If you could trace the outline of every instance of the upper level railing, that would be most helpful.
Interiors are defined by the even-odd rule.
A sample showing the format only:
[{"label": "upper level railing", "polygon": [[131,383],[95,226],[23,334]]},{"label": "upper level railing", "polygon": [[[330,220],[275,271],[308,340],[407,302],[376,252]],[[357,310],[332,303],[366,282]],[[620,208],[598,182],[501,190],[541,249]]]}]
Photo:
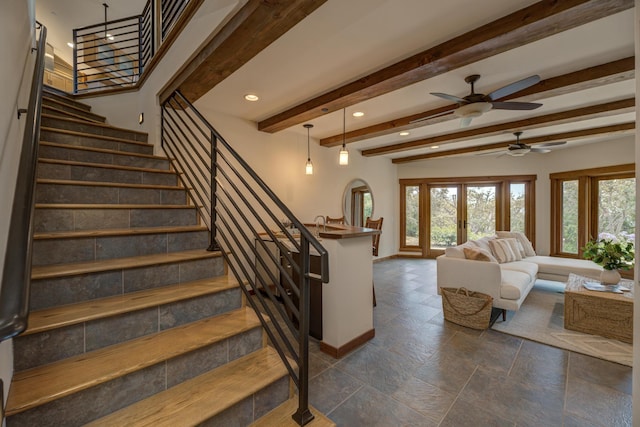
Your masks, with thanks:
[{"label": "upper level railing", "polygon": [[[32,251],[32,228],[34,207],[36,170],[37,164],[44,67],[44,59],[47,31],[46,27],[41,26],[37,50],[37,55],[32,79],[28,105],[25,118],[27,122],[25,128],[19,162],[15,193],[12,208],[2,278],[0,285],[0,342],[17,335],[26,329],[29,305],[30,282]],[[18,119],[26,111],[18,110]]]},{"label": "upper level railing", "polygon": [[[74,92],[78,94],[115,88],[135,86],[140,80],[148,65],[162,44],[171,34],[176,24],[192,0],[148,0],[140,15],[94,24],[73,30],[74,53],[73,57],[74,79]],[[158,14],[157,5],[161,8]]]},{"label": "upper level railing", "polygon": [[[310,270],[311,252],[320,257],[321,268],[320,280],[325,283],[329,281],[328,252],[238,154],[193,106],[177,90],[162,106],[162,146],[183,178],[192,198],[211,230],[210,250],[220,250],[250,304],[257,314],[272,344],[281,357],[298,390],[299,406],[293,417],[300,426],[314,418],[308,407],[308,363],[310,291]],[[276,245],[279,255],[269,245]]]}]

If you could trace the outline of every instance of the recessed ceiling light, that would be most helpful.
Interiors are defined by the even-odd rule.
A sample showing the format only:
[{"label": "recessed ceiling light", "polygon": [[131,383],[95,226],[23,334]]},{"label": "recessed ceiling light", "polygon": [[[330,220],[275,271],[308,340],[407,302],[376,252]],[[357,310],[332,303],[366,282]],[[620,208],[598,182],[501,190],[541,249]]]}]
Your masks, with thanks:
[{"label": "recessed ceiling light", "polygon": [[75,45],[71,42],[67,42],[67,46],[71,48],[75,47],[73,46]]},{"label": "recessed ceiling light", "polygon": [[359,111],[357,111],[353,113],[353,117],[360,117],[364,116],[364,113]]},{"label": "recessed ceiling light", "polygon": [[259,97],[257,95],[253,94],[247,94],[243,97],[248,101],[254,102],[259,100]]},{"label": "recessed ceiling light", "polygon": [[398,134],[401,136],[406,136],[410,135],[410,132],[406,131],[403,131]]},{"label": "recessed ceiling light", "polygon": [[432,149],[436,149],[440,147],[437,145],[433,145],[429,147]]}]

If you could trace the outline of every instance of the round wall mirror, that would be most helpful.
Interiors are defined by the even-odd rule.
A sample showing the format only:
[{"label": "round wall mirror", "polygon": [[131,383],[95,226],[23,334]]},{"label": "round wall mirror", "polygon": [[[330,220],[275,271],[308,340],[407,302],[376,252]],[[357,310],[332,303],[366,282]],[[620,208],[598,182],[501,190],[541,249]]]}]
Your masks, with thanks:
[{"label": "round wall mirror", "polygon": [[360,227],[364,226],[367,217],[373,217],[374,205],[373,195],[370,187],[363,179],[354,179],[347,184],[343,194],[343,213],[347,224]]}]

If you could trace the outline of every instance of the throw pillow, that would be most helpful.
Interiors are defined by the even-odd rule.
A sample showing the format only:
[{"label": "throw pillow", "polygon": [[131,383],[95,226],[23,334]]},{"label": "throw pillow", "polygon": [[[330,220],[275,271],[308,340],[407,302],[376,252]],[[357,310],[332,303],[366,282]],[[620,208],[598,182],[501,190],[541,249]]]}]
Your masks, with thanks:
[{"label": "throw pillow", "polygon": [[515,254],[513,252],[509,243],[504,239],[493,239],[488,242],[492,253],[499,263],[503,263],[512,262],[516,260]]},{"label": "throw pillow", "polygon": [[492,252],[488,242],[493,239],[495,239],[495,236],[486,236],[474,241],[477,246],[490,252]]},{"label": "throw pillow", "polygon": [[508,242],[514,254],[516,262],[517,261],[519,261],[523,259],[522,253],[520,251],[519,246],[522,247],[522,245],[519,245],[518,242],[516,238],[506,238],[502,240],[504,240]]},{"label": "throw pillow", "polygon": [[481,248],[477,248],[465,247],[463,250],[466,258],[469,259],[478,261],[497,262],[496,258],[487,250]]},{"label": "throw pillow", "polygon": [[504,231],[496,231],[496,235],[500,238],[516,238],[522,245],[524,250],[523,257],[536,256],[535,251],[531,243],[524,233],[520,232]]}]

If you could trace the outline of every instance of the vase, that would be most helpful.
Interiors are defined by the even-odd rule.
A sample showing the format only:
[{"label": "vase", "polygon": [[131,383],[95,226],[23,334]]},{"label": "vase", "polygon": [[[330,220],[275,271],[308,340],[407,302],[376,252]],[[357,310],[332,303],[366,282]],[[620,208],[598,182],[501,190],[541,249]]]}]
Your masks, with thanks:
[{"label": "vase", "polygon": [[605,269],[601,272],[600,279],[601,283],[604,285],[614,285],[619,283],[621,279],[620,273],[616,270],[609,270]]}]

